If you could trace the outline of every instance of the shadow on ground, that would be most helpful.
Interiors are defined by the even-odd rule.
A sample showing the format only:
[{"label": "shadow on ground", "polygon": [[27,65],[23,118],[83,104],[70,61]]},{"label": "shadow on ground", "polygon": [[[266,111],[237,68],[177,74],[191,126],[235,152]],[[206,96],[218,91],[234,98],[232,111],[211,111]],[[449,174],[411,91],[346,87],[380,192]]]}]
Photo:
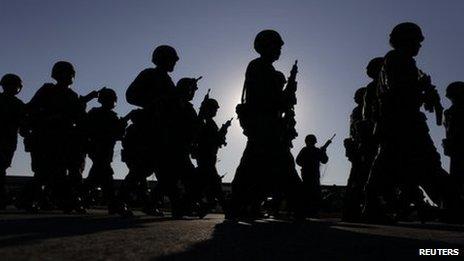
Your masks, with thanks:
[{"label": "shadow on ground", "polygon": [[173,219],[167,218],[128,218],[124,218],[116,216],[108,216],[98,217],[90,216],[49,216],[15,219],[0,220],[0,234],[2,237],[0,240],[0,249],[6,247],[31,244],[45,239],[63,237],[69,237],[81,235],[90,234],[111,230],[132,229],[142,228],[147,223],[168,221]]},{"label": "shadow on ground", "polygon": [[[284,222],[269,222],[245,224],[241,223],[224,223],[216,225],[211,239],[196,244],[183,252],[152,259],[161,261],[176,260],[354,260],[373,260],[373,256],[377,260],[391,260],[395,257],[412,257],[409,259],[424,258],[418,255],[419,248],[443,248],[462,249],[462,245],[446,243],[440,241],[411,239],[394,236],[383,236],[366,233],[364,229],[368,228],[372,231],[380,228],[356,224],[349,224],[330,222],[313,222],[305,224],[296,224]],[[344,226],[352,231],[343,230]],[[360,232],[352,232],[358,228]]]}]

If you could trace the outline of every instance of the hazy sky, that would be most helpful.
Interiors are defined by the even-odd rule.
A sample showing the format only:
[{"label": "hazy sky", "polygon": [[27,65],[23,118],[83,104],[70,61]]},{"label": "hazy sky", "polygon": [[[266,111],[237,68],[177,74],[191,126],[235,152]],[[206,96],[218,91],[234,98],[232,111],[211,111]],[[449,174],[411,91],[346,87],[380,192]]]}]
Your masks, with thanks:
[{"label": "hazy sky", "polygon": [[[464,46],[463,1],[377,1],[373,0],[355,1],[274,1],[270,0],[256,1],[173,1],[111,1],[85,0],[75,1],[55,0],[0,0],[0,75],[11,72],[22,76],[25,85],[20,97],[27,102],[43,83],[50,82],[50,69],[57,60],[67,60],[73,63],[77,71],[76,80],[73,89],[81,95],[105,85],[115,89],[119,97],[117,112],[124,115],[134,108],[126,103],[124,96],[126,88],[142,69],[154,66],[149,62],[155,45],[168,44],[177,48],[180,58],[172,77],[175,82],[182,77],[203,75],[194,103],[197,109],[208,88],[213,89],[211,94],[221,105],[217,119],[218,124],[235,115],[235,106],[239,101],[247,63],[257,56],[252,47],[254,36],[263,29],[275,29],[281,34],[285,42],[280,60],[274,66],[287,75],[294,60],[299,59],[297,119],[299,136],[295,141],[294,155],[301,149],[305,135],[309,133],[316,134],[321,144],[334,133],[338,135],[328,150],[330,159],[327,167],[322,167],[322,184],[345,184],[350,166],[344,155],[343,140],[348,134],[348,117],[354,105],[352,97],[355,90],[369,82],[364,69],[371,58],[384,55],[389,49],[388,36],[394,25],[406,21],[416,22],[424,29],[425,41],[417,60],[419,67],[431,75],[441,95],[450,82],[464,79]],[[228,134],[228,146],[220,151],[218,167],[220,174],[226,174],[225,182],[232,179],[247,140],[235,120]],[[9,174],[31,175],[29,155],[25,153],[21,142]],[[434,141],[442,153],[441,142],[444,130],[433,125],[433,115],[428,113]],[[114,165],[116,178],[123,178],[128,171],[120,159],[118,144]],[[446,167],[449,159],[443,157],[443,161]],[[446,108],[450,104],[442,97]],[[92,102],[89,107],[98,105]]]}]

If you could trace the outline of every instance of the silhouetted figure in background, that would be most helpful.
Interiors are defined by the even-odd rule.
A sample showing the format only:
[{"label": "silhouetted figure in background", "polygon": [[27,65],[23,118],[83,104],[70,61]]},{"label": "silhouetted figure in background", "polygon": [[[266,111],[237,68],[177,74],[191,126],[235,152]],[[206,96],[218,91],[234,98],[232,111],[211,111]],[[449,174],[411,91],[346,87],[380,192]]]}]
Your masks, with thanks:
[{"label": "silhouetted figure in background", "polygon": [[209,98],[209,92],[208,92],[201,104],[199,112],[200,125],[196,140],[196,146],[194,155],[197,162],[198,183],[203,194],[205,195],[210,207],[215,206],[216,199],[224,211],[226,211],[225,197],[222,188],[222,179],[216,168],[217,157],[218,149],[226,145],[226,136],[228,127],[230,127],[232,119],[226,122],[219,129],[214,119],[219,108],[219,104],[215,99]]},{"label": "silhouetted figure in background", "polygon": [[315,147],[317,140],[315,135],[310,134],[306,136],[305,141],[306,146],[300,151],[296,159],[296,163],[301,167],[301,175],[303,182],[306,205],[307,216],[317,216],[319,210],[321,206],[322,198],[320,179],[321,178],[320,171],[320,164],[326,164],[329,159],[326,153],[327,148],[331,142],[330,140],[320,148]]},{"label": "silhouetted figure in background", "polygon": [[450,157],[450,175],[453,183],[459,187],[458,190],[462,197],[464,193],[464,82],[453,82],[447,88],[446,93],[446,97],[451,101],[452,105],[444,113],[445,119],[444,124],[446,128],[446,139],[443,140],[443,145],[446,155]]},{"label": "silhouetted figure in background", "polygon": [[16,96],[21,90],[23,86],[20,77],[14,74],[6,74],[1,78],[0,83],[4,91],[0,95],[0,121],[1,125],[0,130],[0,209],[4,209],[8,203],[5,182],[6,170],[10,167],[15,151],[17,147],[18,131],[24,119],[25,107],[24,103],[19,99]]},{"label": "silhouetted figure in background", "polygon": [[[366,189],[366,203],[364,212],[368,222],[391,222],[392,220],[386,213],[385,207],[381,202],[381,198],[387,200],[396,186],[401,185],[405,186],[408,193],[418,193],[419,184],[424,189],[434,202],[439,203],[443,199],[450,204],[450,190],[447,173],[442,169],[439,155],[430,136],[425,116],[420,110],[422,106],[429,111],[436,111],[437,123],[441,123],[441,110],[440,99],[436,90],[431,83],[430,77],[425,75],[417,68],[414,58],[418,53],[424,38],[420,28],[414,23],[403,23],[396,26],[390,35],[390,43],[394,50],[387,53],[380,75],[380,81],[378,93],[379,105],[379,118],[375,124],[375,135],[379,142],[379,150],[372,167]],[[423,204],[423,197],[418,194],[405,197],[414,198],[416,206]]]},{"label": "silhouetted figure in background", "polygon": [[114,90],[108,88],[104,88],[99,91],[98,100],[102,107],[92,108],[88,113],[83,122],[83,129],[86,135],[88,157],[92,160],[92,165],[85,183],[88,193],[93,189],[100,186],[102,188],[104,196],[108,205],[108,210],[109,214],[120,214],[125,215],[126,213],[117,201],[115,195],[113,175],[114,173],[111,164],[113,160],[114,152],[114,147],[117,141],[122,139],[128,119],[124,118],[119,118],[117,114],[114,110],[117,101],[117,97]]},{"label": "silhouetted figure in background", "polygon": [[[74,210],[81,212],[85,211],[78,196],[76,180],[82,179],[81,174],[75,167],[82,162],[82,156],[84,145],[80,123],[85,114],[85,102],[95,96],[95,92],[80,98],[70,87],[74,80],[75,72],[74,67],[69,62],[61,61],[54,64],[52,71],[52,77],[57,83],[46,83],[39,89],[28,104],[27,135],[25,142],[26,149],[31,152],[32,168],[34,172],[34,182],[32,194],[33,202],[27,207],[32,211],[37,211],[39,206],[37,201],[43,196],[42,186],[46,187],[51,193],[58,206],[66,212]],[[82,142],[77,146],[78,141]]]},{"label": "silhouetted figure in background", "polygon": [[365,199],[364,190],[372,164],[377,152],[378,144],[374,136],[374,123],[378,120],[379,107],[377,95],[379,74],[383,64],[383,57],[378,57],[371,60],[366,69],[367,74],[372,80],[367,86],[357,90],[354,96],[354,100],[357,105],[353,110],[350,116],[350,137],[344,141],[347,156],[352,165],[347,184],[347,189],[345,195],[343,211],[343,219],[346,221],[359,221],[361,217],[362,205]]},{"label": "silhouetted figure in background", "polygon": [[244,133],[248,139],[246,147],[232,183],[232,194],[231,211],[227,217],[232,219],[241,218],[259,218],[258,207],[266,196],[278,191],[284,193],[291,209],[293,210],[298,218],[303,216],[301,198],[302,185],[295,168],[294,159],[290,151],[292,141],[296,136],[293,106],[296,104],[295,92],[296,88],[296,83],[295,79],[297,71],[296,63],[292,70],[290,79],[286,86],[285,76],[274,68],[272,64],[279,59],[284,42],[278,33],[272,30],[264,30],[257,35],[254,42],[254,49],[259,53],[260,57],[250,62],[247,68],[241,104],[237,105],[237,113]]}]

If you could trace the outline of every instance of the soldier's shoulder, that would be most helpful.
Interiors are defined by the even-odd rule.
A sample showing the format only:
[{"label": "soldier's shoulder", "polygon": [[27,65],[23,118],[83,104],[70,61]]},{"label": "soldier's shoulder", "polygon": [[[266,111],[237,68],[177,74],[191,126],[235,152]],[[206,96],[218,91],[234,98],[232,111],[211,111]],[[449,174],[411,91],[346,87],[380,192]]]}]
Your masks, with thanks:
[{"label": "soldier's shoulder", "polygon": [[400,63],[407,63],[414,62],[414,58],[411,57],[404,54],[403,53],[396,50],[391,50],[386,54],[384,58],[385,64]]},{"label": "soldier's shoulder", "polygon": [[45,83],[40,87],[39,88],[36,93],[36,96],[41,96],[46,95],[53,92],[55,89],[55,84],[53,83]]},{"label": "soldier's shoulder", "polygon": [[18,97],[14,96],[13,99],[14,103],[19,107],[21,107],[25,106],[25,102],[24,102],[20,99]]},{"label": "soldier's shoulder", "polygon": [[38,93],[39,92],[49,91],[54,89],[55,85],[54,83],[45,83],[38,89]]},{"label": "soldier's shoulder", "polygon": [[152,75],[157,73],[159,71],[154,68],[146,68],[140,72],[140,75]]},{"label": "soldier's shoulder", "polygon": [[69,88],[66,89],[66,94],[69,95],[70,98],[75,101],[79,101],[79,96],[73,89]]},{"label": "soldier's shoulder", "polygon": [[257,75],[266,75],[271,74],[275,72],[275,70],[273,66],[265,62],[261,59],[260,58],[256,58],[249,63],[246,72],[246,76],[250,77],[251,76],[253,77]]},{"label": "soldier's shoulder", "polygon": [[257,58],[249,62],[247,69],[248,70],[258,70],[263,69],[267,67],[269,67],[261,58]]}]

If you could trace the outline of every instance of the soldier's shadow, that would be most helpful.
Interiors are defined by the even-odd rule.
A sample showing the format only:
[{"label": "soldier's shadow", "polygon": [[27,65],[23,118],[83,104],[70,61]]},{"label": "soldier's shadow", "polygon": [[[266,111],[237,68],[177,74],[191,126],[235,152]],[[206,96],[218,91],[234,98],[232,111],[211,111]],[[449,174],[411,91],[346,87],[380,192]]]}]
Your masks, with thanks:
[{"label": "soldier's shadow", "polygon": [[161,222],[173,220],[167,217],[163,218],[158,217],[140,218],[124,218],[116,216],[93,216],[89,215],[73,216],[54,216],[46,215],[44,216],[37,216],[29,218],[12,219],[0,220],[0,233],[3,237],[0,240],[0,248],[11,246],[30,244],[35,242],[39,242],[44,239],[63,237],[69,237],[81,235],[97,233],[101,231],[131,229],[143,228],[145,223]]},{"label": "soldier's shadow", "polygon": [[[448,248],[459,249],[463,246],[424,238],[424,240],[390,236],[388,232],[381,235],[374,232],[380,228],[361,225],[344,224],[329,222],[313,222],[305,224],[295,224],[287,222],[258,222],[249,224],[237,223],[223,223],[216,225],[213,235],[209,240],[198,243],[183,252],[171,254],[156,258],[154,260],[265,260],[349,260],[353,259],[360,260],[368,260],[375,256],[383,260],[390,260],[394,257],[401,256],[408,256],[412,259],[421,257],[417,255],[420,248]],[[367,228],[372,228],[370,233],[365,232]]]}]

